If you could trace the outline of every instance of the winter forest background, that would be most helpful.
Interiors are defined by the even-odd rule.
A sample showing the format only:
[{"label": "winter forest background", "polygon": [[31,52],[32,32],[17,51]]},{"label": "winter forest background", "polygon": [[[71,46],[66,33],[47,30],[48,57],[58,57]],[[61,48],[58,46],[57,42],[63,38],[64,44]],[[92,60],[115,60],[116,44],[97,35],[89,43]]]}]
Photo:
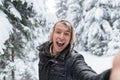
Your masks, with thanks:
[{"label": "winter forest background", "polygon": [[38,70],[37,72],[38,66],[38,52],[36,48],[39,45],[46,41],[52,28],[54,23],[58,20],[63,19],[69,20],[72,24],[74,27],[76,33],[77,39],[75,46],[77,46],[74,48],[80,52],[84,52],[88,54],[89,55],[94,55],[98,57],[96,58],[103,57],[105,57],[100,59],[104,62],[108,56],[114,56],[114,55],[120,48],[120,0],[0,0],[0,80],[38,80]]}]

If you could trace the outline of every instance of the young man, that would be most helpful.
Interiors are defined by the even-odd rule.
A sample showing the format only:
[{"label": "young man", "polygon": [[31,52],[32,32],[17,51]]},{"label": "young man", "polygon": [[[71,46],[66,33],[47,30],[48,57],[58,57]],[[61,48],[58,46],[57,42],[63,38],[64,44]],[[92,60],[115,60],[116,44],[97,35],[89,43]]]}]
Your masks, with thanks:
[{"label": "young man", "polygon": [[116,56],[114,61],[113,64],[113,69],[111,70],[107,70],[100,74],[98,74],[89,67],[84,60],[84,57],[72,48],[74,48],[75,38],[75,36],[74,31],[72,26],[69,21],[64,20],[63,20],[56,22],[56,23],[53,28],[53,31],[50,36],[50,40],[49,41],[44,43],[40,46],[39,47],[39,58],[40,56],[39,65],[39,80],[120,80],[120,77],[117,75],[120,75],[120,53]]}]

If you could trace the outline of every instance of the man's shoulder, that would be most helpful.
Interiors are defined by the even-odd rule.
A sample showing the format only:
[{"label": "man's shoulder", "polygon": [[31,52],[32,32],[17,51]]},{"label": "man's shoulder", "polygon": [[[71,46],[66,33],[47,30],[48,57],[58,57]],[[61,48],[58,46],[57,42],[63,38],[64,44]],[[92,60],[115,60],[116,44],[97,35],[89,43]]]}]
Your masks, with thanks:
[{"label": "man's shoulder", "polygon": [[82,55],[77,51],[75,50],[74,49],[70,55],[71,55],[71,58],[82,57],[84,56]]},{"label": "man's shoulder", "polygon": [[37,45],[37,50],[40,51],[46,46],[47,46],[51,43],[48,41],[47,41],[43,43],[38,46]]},{"label": "man's shoulder", "polygon": [[83,59],[83,57],[80,53],[75,50],[73,50],[70,54],[69,58],[67,60],[66,67],[67,73],[69,78],[70,76],[70,74],[72,67],[77,60],[79,59]]}]

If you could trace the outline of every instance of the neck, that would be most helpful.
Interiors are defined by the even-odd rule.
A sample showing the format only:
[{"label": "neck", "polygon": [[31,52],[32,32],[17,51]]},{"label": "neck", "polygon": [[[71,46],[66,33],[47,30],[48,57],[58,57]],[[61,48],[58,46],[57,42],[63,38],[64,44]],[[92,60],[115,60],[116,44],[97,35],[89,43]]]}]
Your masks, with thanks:
[{"label": "neck", "polygon": [[51,56],[53,56],[57,54],[55,51],[54,53],[53,46],[52,44],[50,47],[50,52]]}]

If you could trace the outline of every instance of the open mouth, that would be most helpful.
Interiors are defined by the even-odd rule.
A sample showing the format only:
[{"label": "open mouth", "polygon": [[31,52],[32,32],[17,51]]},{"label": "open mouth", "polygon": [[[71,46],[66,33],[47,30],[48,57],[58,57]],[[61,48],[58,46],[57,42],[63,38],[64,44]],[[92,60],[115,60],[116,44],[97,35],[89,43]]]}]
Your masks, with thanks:
[{"label": "open mouth", "polygon": [[63,47],[65,43],[61,42],[57,42],[58,47]]}]

